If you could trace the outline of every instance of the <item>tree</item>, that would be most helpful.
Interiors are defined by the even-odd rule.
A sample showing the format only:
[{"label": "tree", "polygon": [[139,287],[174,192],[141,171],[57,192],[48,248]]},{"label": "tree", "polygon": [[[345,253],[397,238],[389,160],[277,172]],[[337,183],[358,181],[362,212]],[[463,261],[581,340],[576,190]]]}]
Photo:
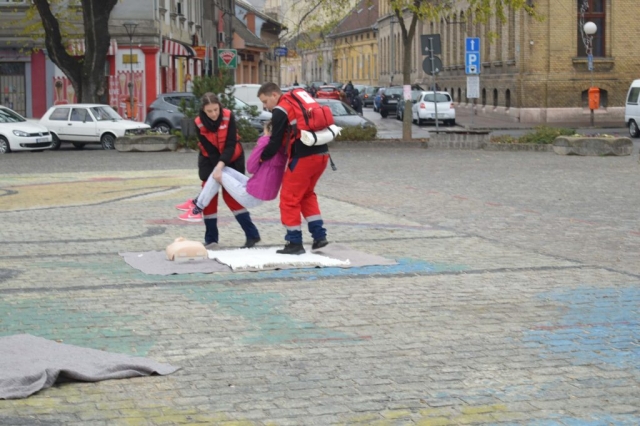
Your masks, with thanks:
[{"label": "tree", "polygon": [[[82,26],[84,30],[85,51],[83,56],[75,57],[68,52],[65,45],[65,37],[61,28],[62,19],[55,12],[59,10],[62,2],[58,0],[31,0],[39,15],[44,33],[44,42],[50,59],[58,66],[71,82],[77,94],[79,102],[90,103],[95,103],[104,92],[104,72],[106,60],[111,38],[108,27],[110,14],[119,0],[80,0],[79,8],[82,13]],[[63,9],[69,4],[65,2]]]},{"label": "tree", "polygon": [[[457,11],[465,11],[464,17],[475,22],[486,23],[493,15],[501,22],[506,22],[508,9],[523,10],[535,17],[541,19],[528,0],[379,0],[380,4],[386,1],[399,24],[404,55],[402,59],[403,85],[411,85],[411,78],[412,46],[418,21],[436,21],[453,14]],[[317,15],[329,13],[338,4],[343,5],[351,0],[316,0],[311,6]],[[412,114],[404,114],[403,121],[403,140],[412,140]],[[405,111],[410,111],[412,106],[411,100],[405,100]],[[322,3],[321,7],[318,3]]]}]

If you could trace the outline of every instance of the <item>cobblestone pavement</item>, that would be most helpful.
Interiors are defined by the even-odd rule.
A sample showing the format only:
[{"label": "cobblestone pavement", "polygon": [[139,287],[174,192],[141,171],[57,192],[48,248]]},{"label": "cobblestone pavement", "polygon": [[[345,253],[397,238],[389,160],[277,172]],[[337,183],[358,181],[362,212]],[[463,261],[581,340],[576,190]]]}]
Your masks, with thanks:
[{"label": "cobblestone pavement", "polygon": [[[162,250],[179,235],[200,240],[204,226],[177,221],[174,205],[198,193],[195,154],[127,154],[94,150],[0,155],[0,336],[25,333],[87,347],[144,356],[183,367],[173,375],[88,383],[65,383],[22,400],[0,401],[0,425],[154,425],[187,424],[254,425],[450,425],[467,424],[556,425],[636,425],[640,423],[640,261],[640,168],[637,157],[564,157],[549,153],[428,150],[414,147],[341,145],[332,151],[338,172],[327,171],[317,189],[331,240],[399,261],[397,266],[161,276],[144,274],[126,265],[117,252]],[[276,201],[251,211],[266,245],[283,242]],[[221,205],[221,244],[228,247],[241,245],[245,239],[228,210]]]}]

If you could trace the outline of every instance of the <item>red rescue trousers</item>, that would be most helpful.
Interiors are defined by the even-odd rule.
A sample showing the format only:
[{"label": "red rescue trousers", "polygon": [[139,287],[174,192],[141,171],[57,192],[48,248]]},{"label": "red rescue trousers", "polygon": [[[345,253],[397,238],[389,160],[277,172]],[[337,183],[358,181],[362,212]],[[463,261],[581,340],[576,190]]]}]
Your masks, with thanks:
[{"label": "red rescue trousers", "polygon": [[[228,193],[223,188],[222,191],[223,198],[225,202],[234,215],[240,212],[240,213],[247,210],[240,204]],[[216,194],[209,204],[203,210],[203,216],[205,219],[212,218],[217,218],[218,204],[218,194]],[[202,182],[203,187],[206,182]]]},{"label": "red rescue trousers", "polygon": [[[314,191],[316,184],[325,170],[330,156],[328,154],[319,154],[298,158],[292,159],[285,170],[280,195],[280,211],[282,224],[288,229],[301,227],[301,214],[306,218],[319,215],[321,214],[316,195]],[[293,164],[293,171],[290,169]]]}]

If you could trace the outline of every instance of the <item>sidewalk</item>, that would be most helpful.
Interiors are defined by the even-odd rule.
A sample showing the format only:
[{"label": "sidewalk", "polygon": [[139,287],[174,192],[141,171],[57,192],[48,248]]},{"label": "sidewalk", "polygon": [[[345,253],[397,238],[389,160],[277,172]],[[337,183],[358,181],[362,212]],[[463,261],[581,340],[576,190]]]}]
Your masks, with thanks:
[{"label": "sidewalk", "polygon": [[[584,120],[569,122],[545,123],[522,123],[510,120],[505,117],[482,115],[472,115],[473,111],[470,107],[462,106],[456,106],[456,120],[458,125],[469,129],[480,130],[500,130],[523,129],[532,129],[540,125],[547,125],[551,127],[582,128],[590,128],[589,116],[586,116]],[[623,120],[616,120],[600,121],[603,119],[596,116],[594,128],[625,128]]]}]

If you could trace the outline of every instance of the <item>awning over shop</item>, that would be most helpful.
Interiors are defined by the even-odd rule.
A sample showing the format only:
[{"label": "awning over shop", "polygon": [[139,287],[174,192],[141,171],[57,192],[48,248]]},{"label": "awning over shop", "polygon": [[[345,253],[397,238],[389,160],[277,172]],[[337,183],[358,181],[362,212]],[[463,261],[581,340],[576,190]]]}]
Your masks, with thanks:
[{"label": "awning over shop", "polygon": [[173,40],[165,39],[163,43],[163,52],[169,54],[173,56],[178,56],[191,57],[196,56],[194,49],[190,46]]},{"label": "awning over shop", "polygon": [[[85,54],[85,39],[73,39],[69,41],[68,49],[67,49],[72,56],[81,56]],[[107,56],[114,56],[118,49],[118,45],[116,39],[111,39],[109,48]]]}]

